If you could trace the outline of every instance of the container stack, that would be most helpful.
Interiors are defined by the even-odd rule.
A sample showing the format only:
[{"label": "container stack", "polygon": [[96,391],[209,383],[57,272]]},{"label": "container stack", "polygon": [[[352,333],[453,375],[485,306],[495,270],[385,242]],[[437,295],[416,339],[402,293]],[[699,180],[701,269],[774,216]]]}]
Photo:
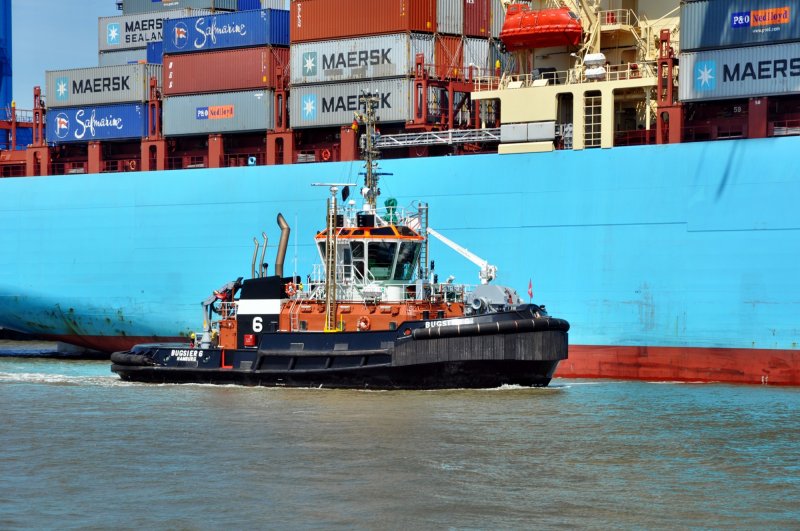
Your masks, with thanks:
[{"label": "container stack", "polygon": [[273,128],[274,88],[281,77],[286,75],[289,62],[289,11],[268,8],[264,9],[207,15],[167,20],[164,26],[163,132],[165,136],[175,136],[264,131]]},{"label": "container stack", "polygon": [[212,13],[208,10],[184,9],[170,11],[159,11],[111,17],[100,17],[98,23],[98,47],[99,53],[98,66],[115,66],[140,62],[161,64],[163,29],[164,20],[170,18],[179,18]]},{"label": "container stack", "polygon": [[800,40],[800,20],[788,3],[774,0],[754,0],[747,2],[731,2],[727,0],[701,0],[681,3],[680,63],[682,74],[679,83],[680,99],[685,102],[708,101],[791,94],[800,91]]},{"label": "container stack", "polygon": [[405,122],[413,119],[413,79],[417,54],[421,54],[431,74],[440,79],[457,79],[465,77],[470,66],[485,73],[490,67],[489,40],[492,30],[492,0],[376,0],[366,3],[359,0],[292,0],[290,7],[291,46],[290,51],[292,96],[289,101],[292,128],[308,128],[350,125],[361,93],[368,91],[378,94],[380,101],[378,114],[382,122]]},{"label": "container stack", "polygon": [[147,125],[146,116],[147,103],[150,93],[150,79],[154,76],[161,83],[161,66],[148,64],[129,64],[117,66],[85,68],[46,72],[46,90],[48,111],[46,115],[46,138],[49,143],[87,142],[101,140],[117,140],[141,138],[145,135]]},{"label": "container stack", "polygon": [[122,0],[122,10],[125,15],[139,14],[157,11],[169,11],[188,8],[193,9],[202,9],[220,11],[237,11],[240,0]]}]

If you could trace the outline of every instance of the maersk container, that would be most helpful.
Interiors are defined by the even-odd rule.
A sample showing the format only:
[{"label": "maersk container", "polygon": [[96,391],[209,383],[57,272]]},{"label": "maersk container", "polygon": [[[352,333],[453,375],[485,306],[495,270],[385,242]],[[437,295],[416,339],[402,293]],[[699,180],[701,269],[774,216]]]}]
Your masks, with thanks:
[{"label": "maersk container", "polygon": [[441,34],[456,35],[462,35],[464,27],[464,0],[436,0],[437,20],[437,32]]},{"label": "maersk container", "polygon": [[149,42],[163,41],[163,21],[168,18],[177,18],[201,15],[212,12],[208,10],[188,9],[180,9],[169,11],[161,11],[138,14],[109,17],[102,17],[98,19],[98,51],[114,51],[119,50],[145,48]]},{"label": "maersk container", "polygon": [[365,92],[376,94],[379,100],[377,115],[382,123],[407,121],[413,118],[412,107],[412,89],[414,81],[406,78],[387,79],[303,86],[293,88],[290,99],[290,123],[293,128],[303,128],[347,125],[353,122],[354,111],[360,110],[359,97]]},{"label": "maersk container", "polygon": [[146,120],[147,106],[143,104],[118,104],[116,105],[85,106],[51,109],[46,113],[46,139],[48,143],[85,142],[103,140],[116,140],[140,138],[144,137],[146,133]]},{"label": "maersk container", "polygon": [[147,62],[153,64],[162,64],[163,60],[163,42],[159,41],[155,42],[148,43],[146,54]]},{"label": "maersk container", "polygon": [[800,40],[800,23],[797,3],[773,0],[703,0],[683,3],[680,9],[681,24],[680,39],[680,48],[682,52],[696,50],[786,42]]},{"label": "maersk container", "polygon": [[115,51],[99,52],[98,57],[98,66],[103,67],[125,65],[133,63],[147,62],[147,48],[140,48],[138,49],[130,49]]},{"label": "maersk container", "polygon": [[423,54],[426,63],[432,64],[434,60],[434,36],[429,34],[409,33],[394,34],[323,41],[304,42],[292,45],[290,49],[290,72],[292,85],[347,81],[357,79],[381,78],[407,76],[413,75],[416,54]]},{"label": "maersk container", "polygon": [[403,32],[415,32],[432,33],[436,31],[437,11],[437,0],[371,0],[367,2],[360,0],[292,0],[290,6],[290,24],[291,40],[293,44],[308,41],[319,41],[363,36],[367,34],[389,34]]},{"label": "maersk container", "polygon": [[285,75],[289,60],[289,48],[257,47],[232,50],[186,54],[165,55],[163,59],[163,95],[172,95],[210,92],[226,92],[262,88],[275,88],[278,74]]},{"label": "maersk container", "polygon": [[47,104],[49,108],[78,106],[83,105],[103,105],[116,103],[143,102],[149,100],[150,88],[150,77],[156,77],[157,85],[161,87],[162,65],[139,64],[51,71],[46,71],[46,88]]},{"label": "maersk container", "polygon": [[172,54],[268,45],[277,46],[289,46],[288,20],[289,12],[285,10],[266,9],[264,10],[248,11],[166,20],[164,26],[164,54]]},{"label": "maersk container", "polygon": [[681,101],[718,100],[736,98],[791,94],[800,91],[800,43],[781,44],[687,53],[680,53],[681,74],[679,81],[679,93]]},{"label": "maersk container", "polygon": [[464,4],[464,28],[463,32],[465,36],[476,37],[489,37],[491,28],[491,10],[492,0],[463,0]]},{"label": "maersk container", "polygon": [[237,8],[237,0],[122,0],[122,10],[125,15],[136,14],[157,11],[166,11],[185,8],[206,9],[213,9],[219,11],[235,11]]},{"label": "maersk container", "polygon": [[196,135],[218,133],[233,133],[255,131],[265,131],[274,127],[274,93],[270,90],[206,94],[186,96],[175,96],[163,99],[163,133],[167,136]]}]

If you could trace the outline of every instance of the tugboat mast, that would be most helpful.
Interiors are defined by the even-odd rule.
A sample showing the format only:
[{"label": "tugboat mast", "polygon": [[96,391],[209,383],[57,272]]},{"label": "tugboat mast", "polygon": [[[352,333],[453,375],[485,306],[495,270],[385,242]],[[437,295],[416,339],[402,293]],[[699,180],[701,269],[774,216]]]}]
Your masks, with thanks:
[{"label": "tugboat mast", "polygon": [[365,187],[362,191],[365,201],[365,210],[376,211],[376,205],[380,190],[378,186],[379,176],[388,174],[377,171],[379,152],[375,147],[376,124],[377,120],[376,112],[379,102],[378,96],[368,93],[362,93],[358,100],[364,108],[364,112],[355,112],[354,126],[360,123],[365,125],[366,130],[362,149],[365,163]]}]

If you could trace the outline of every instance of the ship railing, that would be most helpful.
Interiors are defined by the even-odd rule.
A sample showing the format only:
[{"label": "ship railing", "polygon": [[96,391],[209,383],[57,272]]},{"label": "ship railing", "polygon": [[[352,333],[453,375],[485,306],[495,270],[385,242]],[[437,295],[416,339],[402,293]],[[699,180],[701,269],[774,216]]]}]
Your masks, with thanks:
[{"label": "ship railing", "polygon": [[504,74],[500,77],[488,76],[477,79],[475,85],[475,91],[501,90],[542,86],[559,85],[568,85],[590,83],[601,81],[618,81],[645,78],[655,78],[657,74],[657,65],[655,61],[641,61],[635,62],[605,65],[605,74],[601,77],[587,77],[583,69],[541,71],[525,74]]},{"label": "ship railing", "polygon": [[638,20],[633,12],[628,9],[616,9],[612,10],[607,10],[599,11],[598,18],[602,26],[631,26],[638,25]]},{"label": "ship railing", "polygon": [[768,136],[787,136],[800,135],[800,119],[793,119],[789,120],[783,120],[771,122],[768,125]]},{"label": "ship railing", "polygon": [[13,108],[10,105],[0,109],[0,121],[12,121],[15,117],[17,122],[29,123],[33,122],[33,110],[24,110]]},{"label": "ship railing", "polygon": [[225,167],[236,167],[259,166],[265,164],[265,153],[243,153],[241,154],[225,154],[223,158],[223,163]]}]

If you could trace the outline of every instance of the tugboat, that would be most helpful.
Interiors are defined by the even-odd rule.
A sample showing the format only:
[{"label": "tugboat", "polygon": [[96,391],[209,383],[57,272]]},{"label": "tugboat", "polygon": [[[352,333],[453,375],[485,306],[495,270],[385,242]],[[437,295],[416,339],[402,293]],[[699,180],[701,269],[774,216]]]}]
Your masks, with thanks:
[{"label": "tugboat", "polygon": [[[214,291],[203,303],[204,330],[188,344],[145,344],[111,355],[111,369],[124,380],[159,383],[204,383],[272,386],[392,389],[490,388],[504,385],[547,386],[560,360],[567,359],[569,323],[549,316],[542,305],[524,303],[514,289],[493,284],[497,268],[428,227],[428,207],[421,202],[415,210],[400,209],[392,198],[385,202],[385,209],[377,209],[379,173],[374,146],[377,98],[366,93],[359,100],[364,111],[357,114],[354,126],[365,125],[366,133],[360,138],[365,164],[364,206],[359,210],[348,200],[350,183],[320,183],[330,189],[326,228],[314,237],[323,263],[316,266],[304,285],[298,276],[283,276],[283,266],[290,230],[282,215],[277,215],[281,233],[274,275],[267,276],[265,266],[256,266],[260,244],[256,239],[250,279],[237,279]],[[471,289],[448,280],[440,283],[432,262],[428,264],[429,235],[437,238],[479,266],[481,284]],[[343,208],[337,202],[341,188]]]}]

